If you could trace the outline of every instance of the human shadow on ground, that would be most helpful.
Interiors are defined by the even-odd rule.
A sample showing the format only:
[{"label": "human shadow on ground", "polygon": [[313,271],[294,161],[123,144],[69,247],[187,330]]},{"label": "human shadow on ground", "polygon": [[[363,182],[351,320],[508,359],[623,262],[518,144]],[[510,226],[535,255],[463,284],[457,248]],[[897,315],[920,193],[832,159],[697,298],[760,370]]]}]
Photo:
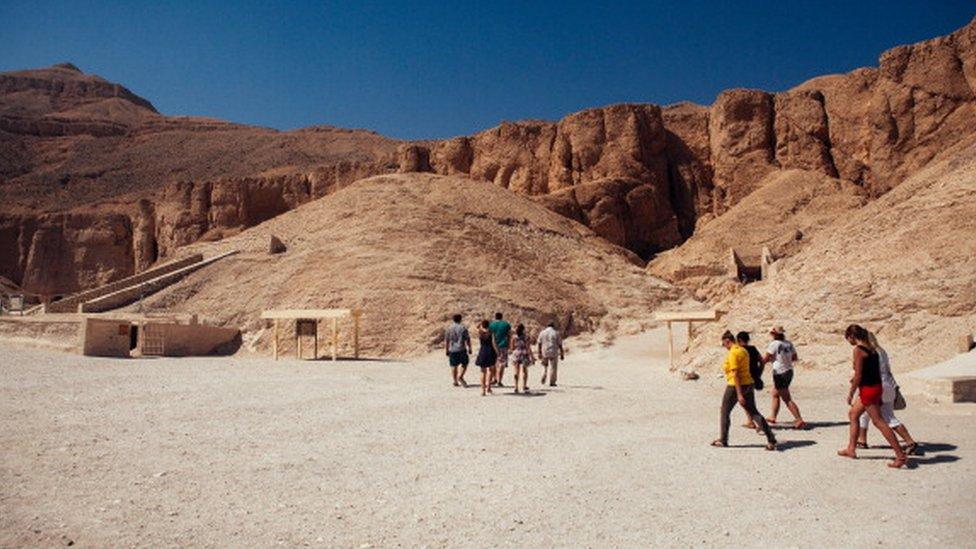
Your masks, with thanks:
[{"label": "human shadow on ground", "polygon": [[918,444],[918,448],[922,455],[927,452],[941,452],[952,451],[958,449],[958,446],[950,443],[934,443],[920,442]]},{"label": "human shadow on ground", "polygon": [[[782,441],[777,443],[777,451],[783,451],[815,445],[817,443],[812,440],[793,440],[789,441]],[[765,448],[765,444],[729,444],[727,448]]]},{"label": "human shadow on ground", "polygon": [[557,389],[558,388],[579,389],[600,390],[604,390],[604,387],[600,386],[580,385],[559,385],[555,387],[550,387],[549,390]]},{"label": "human shadow on ground", "polygon": [[[850,425],[848,421],[812,421],[807,423],[807,429],[810,430],[821,428],[837,427],[842,426],[846,426]],[[789,428],[793,428],[790,424]],[[787,427],[784,424],[783,427]]]},{"label": "human shadow on ground", "polygon": [[[909,460],[905,467],[910,468],[914,468],[924,466],[951,463],[961,460],[959,456],[948,454],[939,454],[928,457],[917,455],[909,456]],[[862,454],[857,455],[859,460],[863,460],[874,461],[879,460],[890,461],[894,458],[894,454],[882,455],[875,455],[867,456]]]},{"label": "human shadow on ground", "polygon": [[814,440],[786,440],[785,441],[781,441],[777,444],[777,448],[784,451],[787,450],[811,446],[817,444]]},{"label": "human shadow on ground", "polygon": [[513,392],[499,393],[504,396],[525,397],[543,397],[548,395],[544,392],[531,391],[523,393],[515,393]]}]

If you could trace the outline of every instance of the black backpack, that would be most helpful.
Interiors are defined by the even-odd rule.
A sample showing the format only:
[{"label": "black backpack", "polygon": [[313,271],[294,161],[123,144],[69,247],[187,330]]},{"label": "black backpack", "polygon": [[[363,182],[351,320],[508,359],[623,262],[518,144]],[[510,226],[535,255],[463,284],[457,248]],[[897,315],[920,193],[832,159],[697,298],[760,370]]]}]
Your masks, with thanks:
[{"label": "black backpack", "polygon": [[750,374],[754,381],[754,388],[761,391],[764,387],[764,383],[761,377],[764,371],[765,366],[763,363],[761,354],[755,346],[749,345],[745,346],[749,356]]}]

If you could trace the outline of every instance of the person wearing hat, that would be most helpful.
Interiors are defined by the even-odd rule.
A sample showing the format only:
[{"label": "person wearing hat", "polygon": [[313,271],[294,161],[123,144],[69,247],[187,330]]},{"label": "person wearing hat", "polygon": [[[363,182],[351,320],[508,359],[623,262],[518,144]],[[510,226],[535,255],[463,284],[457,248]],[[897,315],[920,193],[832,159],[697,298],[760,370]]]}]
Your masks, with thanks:
[{"label": "person wearing hat", "polygon": [[781,399],[795,418],[795,428],[804,429],[808,426],[801,416],[800,411],[790,392],[790,387],[793,377],[793,364],[798,358],[794,345],[785,338],[785,329],[781,326],[774,326],[769,333],[773,339],[770,343],[763,358],[764,363],[773,363],[773,383],[771,413],[766,422],[774,425],[779,411]]}]

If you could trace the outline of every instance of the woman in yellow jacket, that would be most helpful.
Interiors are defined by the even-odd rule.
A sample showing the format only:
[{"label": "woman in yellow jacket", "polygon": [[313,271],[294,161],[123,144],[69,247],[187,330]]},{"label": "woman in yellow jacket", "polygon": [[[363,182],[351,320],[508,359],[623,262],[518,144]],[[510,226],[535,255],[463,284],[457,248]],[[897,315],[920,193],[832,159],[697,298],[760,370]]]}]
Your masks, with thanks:
[{"label": "woman in yellow jacket", "polygon": [[775,450],[777,442],[766,420],[756,409],[753,382],[750,372],[748,352],[740,345],[736,343],[735,338],[731,332],[727,331],[722,335],[722,344],[728,351],[723,368],[726,377],[727,385],[723,397],[720,419],[720,438],[712,442],[712,446],[721,447],[727,447],[730,424],[730,414],[736,403],[740,405],[756,425],[758,425],[767,438],[766,450]]}]

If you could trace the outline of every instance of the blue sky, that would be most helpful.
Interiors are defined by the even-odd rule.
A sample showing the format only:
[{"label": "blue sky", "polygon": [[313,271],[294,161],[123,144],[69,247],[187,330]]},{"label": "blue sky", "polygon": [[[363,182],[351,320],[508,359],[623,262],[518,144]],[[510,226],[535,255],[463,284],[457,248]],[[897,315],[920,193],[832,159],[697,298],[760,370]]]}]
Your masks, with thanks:
[{"label": "blue sky", "polygon": [[735,86],[782,90],[815,76],[876,64],[878,53],[890,47],[945,34],[968,23],[976,13],[975,1],[650,2],[604,6],[597,2],[94,2],[59,2],[0,0],[0,71],[39,67],[65,61],[133,89],[167,114],[212,116],[237,122],[287,129],[320,124],[371,129],[398,138],[440,138],[472,133],[507,120],[530,118],[555,119],[583,108],[627,101],[665,104],[685,100],[709,104],[721,90]]}]

